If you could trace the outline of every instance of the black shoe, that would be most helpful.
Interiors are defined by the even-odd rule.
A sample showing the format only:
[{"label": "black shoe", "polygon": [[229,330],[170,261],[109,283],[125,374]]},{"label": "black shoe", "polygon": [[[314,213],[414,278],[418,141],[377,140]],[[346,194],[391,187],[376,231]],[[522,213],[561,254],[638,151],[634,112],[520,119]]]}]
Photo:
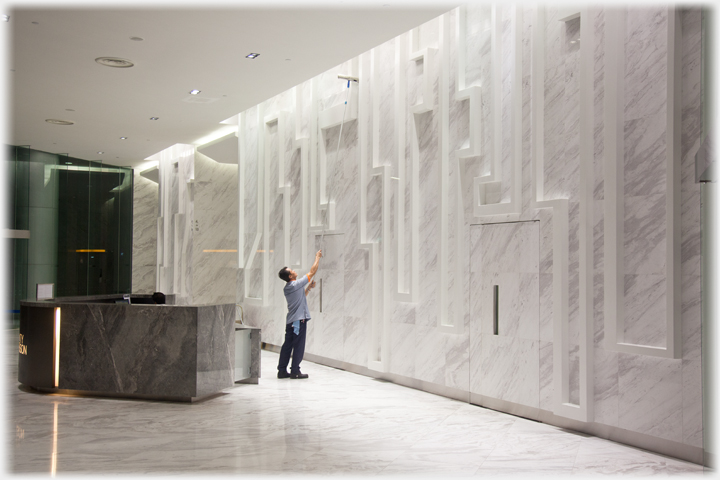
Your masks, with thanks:
[{"label": "black shoe", "polygon": [[288,371],[278,371],[277,378],[282,379],[291,377],[291,375],[286,372]]},{"label": "black shoe", "polygon": [[291,379],[305,379],[309,377],[309,375],[308,374],[298,373],[291,373],[290,376]]}]

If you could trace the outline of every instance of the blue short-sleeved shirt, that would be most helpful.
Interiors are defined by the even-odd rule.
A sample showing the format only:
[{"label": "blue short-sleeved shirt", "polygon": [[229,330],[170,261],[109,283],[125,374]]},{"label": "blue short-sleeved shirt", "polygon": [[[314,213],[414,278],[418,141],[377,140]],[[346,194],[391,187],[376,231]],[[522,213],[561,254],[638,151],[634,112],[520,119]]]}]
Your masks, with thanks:
[{"label": "blue short-sleeved shirt", "polygon": [[307,303],[304,288],[309,283],[309,279],[307,275],[304,276],[294,281],[288,282],[284,288],[284,292],[288,306],[288,313],[286,319],[286,324],[289,324],[297,320],[307,319],[311,319]]}]

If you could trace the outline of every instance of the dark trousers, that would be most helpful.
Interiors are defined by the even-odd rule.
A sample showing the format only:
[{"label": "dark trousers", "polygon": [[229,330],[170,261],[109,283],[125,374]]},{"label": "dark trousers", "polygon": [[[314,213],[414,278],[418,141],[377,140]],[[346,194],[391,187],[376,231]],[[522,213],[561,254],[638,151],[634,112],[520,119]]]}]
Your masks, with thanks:
[{"label": "dark trousers", "polygon": [[300,373],[300,363],[303,358],[305,347],[307,320],[303,320],[300,323],[299,335],[295,335],[292,325],[292,323],[286,325],[285,339],[281,349],[278,367],[278,371],[286,371],[292,352],[292,363],[290,373]]}]

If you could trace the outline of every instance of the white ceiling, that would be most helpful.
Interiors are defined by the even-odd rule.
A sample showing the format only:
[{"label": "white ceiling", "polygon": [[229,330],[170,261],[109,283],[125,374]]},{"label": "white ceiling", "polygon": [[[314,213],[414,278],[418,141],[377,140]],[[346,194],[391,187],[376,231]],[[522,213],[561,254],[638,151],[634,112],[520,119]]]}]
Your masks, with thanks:
[{"label": "white ceiling", "polygon": [[[390,1],[343,8],[309,5],[191,10],[187,8],[156,8],[108,9],[81,7],[60,9],[16,7],[9,12],[10,22],[0,22],[0,28],[8,28],[9,52],[6,73],[10,109],[8,143],[116,165],[138,167],[149,156],[177,143],[193,143],[221,127],[222,121],[425,22],[455,7],[451,3],[422,4],[411,8]],[[132,60],[136,66],[124,69],[101,66],[94,60],[105,55]],[[50,118],[74,121],[73,126],[59,126],[44,122]],[[250,52],[261,53],[255,60],[244,58]],[[202,90],[198,96],[188,95],[191,89]],[[133,41],[129,37],[142,37],[144,41]],[[208,103],[188,103],[188,99]]]}]

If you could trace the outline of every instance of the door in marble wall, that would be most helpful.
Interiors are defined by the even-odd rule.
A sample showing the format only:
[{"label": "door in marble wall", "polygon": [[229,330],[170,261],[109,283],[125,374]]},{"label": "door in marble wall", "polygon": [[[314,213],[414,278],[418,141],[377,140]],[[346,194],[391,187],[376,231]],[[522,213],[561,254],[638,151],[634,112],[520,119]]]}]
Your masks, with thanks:
[{"label": "door in marble wall", "polygon": [[470,387],[473,403],[481,402],[479,395],[530,407],[539,408],[539,221],[475,225],[470,227],[471,247],[470,257],[471,271],[470,372]]},{"label": "door in marble wall", "polygon": [[322,248],[323,254],[315,279],[316,287],[307,297],[312,320],[308,325],[308,335],[306,347],[306,351],[323,357],[342,360],[344,348],[344,305],[345,301],[344,274],[344,256],[345,238],[344,234],[333,233],[322,236],[315,236],[313,246],[308,254],[314,261],[314,254]]}]

